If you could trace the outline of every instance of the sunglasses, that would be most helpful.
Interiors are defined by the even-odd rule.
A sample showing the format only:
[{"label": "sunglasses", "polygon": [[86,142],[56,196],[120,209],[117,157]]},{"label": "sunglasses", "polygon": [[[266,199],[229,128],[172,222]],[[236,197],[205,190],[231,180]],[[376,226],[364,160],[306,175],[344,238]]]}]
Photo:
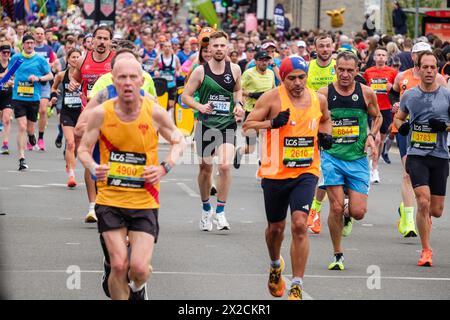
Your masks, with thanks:
[{"label": "sunglasses", "polygon": [[283,50],[288,49],[288,47],[286,46],[281,46],[280,49]]},{"label": "sunglasses", "polygon": [[11,54],[11,52],[9,51],[1,51],[2,54]]}]

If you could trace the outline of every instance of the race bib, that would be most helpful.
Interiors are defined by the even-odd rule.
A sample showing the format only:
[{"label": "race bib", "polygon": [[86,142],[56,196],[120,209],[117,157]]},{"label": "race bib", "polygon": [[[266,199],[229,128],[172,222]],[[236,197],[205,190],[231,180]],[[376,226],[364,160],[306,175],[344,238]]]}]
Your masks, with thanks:
[{"label": "race bib", "polygon": [[110,168],[107,180],[107,184],[110,186],[138,189],[138,188],[144,188],[145,180],[142,176],[146,162],[146,155],[138,153],[115,151],[111,151],[109,164]]},{"label": "race bib", "polygon": [[34,95],[34,85],[32,82],[24,81],[18,81],[18,84],[17,93],[19,97],[28,98],[32,98]]},{"label": "race bib", "polygon": [[208,103],[212,106],[213,110],[212,114],[215,115],[223,116],[227,116],[230,114],[231,108],[231,97],[222,95],[210,95],[210,99],[209,99]]},{"label": "race bib", "polygon": [[333,126],[332,131],[333,143],[340,144],[352,144],[358,141],[360,133],[359,127],[359,123],[358,118],[342,118],[333,120]]},{"label": "race bib", "polygon": [[64,98],[64,103],[66,107],[71,108],[80,108],[82,103],[79,94],[71,94],[67,92]]},{"label": "race bib", "polygon": [[173,82],[174,80],[174,75],[171,73],[169,73],[161,72],[160,75],[161,78],[165,79],[169,82]]},{"label": "race bib", "polygon": [[412,124],[411,145],[412,147],[423,150],[432,150],[436,147],[437,141],[437,133],[432,131],[432,129],[426,124]]},{"label": "race bib", "polygon": [[314,153],[314,137],[284,137],[283,159],[283,163],[285,167],[290,168],[305,168],[309,167],[313,163]]},{"label": "race bib", "polygon": [[387,94],[387,88],[388,80],[384,78],[380,79],[372,79],[371,82],[371,89],[377,94]]}]

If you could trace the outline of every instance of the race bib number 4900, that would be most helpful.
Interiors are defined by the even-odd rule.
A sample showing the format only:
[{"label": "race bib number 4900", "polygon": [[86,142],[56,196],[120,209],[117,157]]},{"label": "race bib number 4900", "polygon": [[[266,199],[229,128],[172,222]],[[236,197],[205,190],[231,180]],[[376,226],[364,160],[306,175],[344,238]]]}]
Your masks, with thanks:
[{"label": "race bib number 4900", "polygon": [[358,118],[342,118],[338,119],[333,119],[333,125],[332,132],[333,142],[337,144],[351,144],[357,142],[360,134]]},{"label": "race bib number 4900", "polygon": [[314,137],[284,137],[283,160],[283,164],[288,168],[305,168],[311,166],[313,161],[314,153]]},{"label": "race bib number 4900", "polygon": [[145,180],[142,176],[146,163],[146,155],[144,154],[128,152],[112,151],[110,155],[110,160],[109,164],[110,168],[108,175],[107,184],[111,186],[130,188],[144,188]]}]

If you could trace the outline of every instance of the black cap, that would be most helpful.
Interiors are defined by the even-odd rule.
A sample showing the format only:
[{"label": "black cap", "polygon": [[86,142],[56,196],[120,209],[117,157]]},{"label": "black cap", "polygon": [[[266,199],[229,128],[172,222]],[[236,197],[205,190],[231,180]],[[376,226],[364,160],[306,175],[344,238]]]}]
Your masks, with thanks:
[{"label": "black cap", "polygon": [[266,51],[261,51],[263,50],[259,51],[255,54],[255,55],[254,59],[256,60],[267,59],[271,59],[271,58]]}]

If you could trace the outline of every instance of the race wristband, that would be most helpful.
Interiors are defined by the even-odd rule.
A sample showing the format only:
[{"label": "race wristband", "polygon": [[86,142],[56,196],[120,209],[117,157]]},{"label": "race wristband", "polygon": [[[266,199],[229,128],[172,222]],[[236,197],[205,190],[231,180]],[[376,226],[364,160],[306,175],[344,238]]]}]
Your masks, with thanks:
[{"label": "race wristband", "polygon": [[95,162],[94,162],[90,165],[89,170],[92,176],[96,176],[96,169],[100,166]]},{"label": "race wristband", "polygon": [[371,133],[369,133],[368,136],[371,136],[375,141],[375,135]]},{"label": "race wristband", "polygon": [[50,99],[57,98],[58,96],[56,92],[52,92],[50,96]]}]

